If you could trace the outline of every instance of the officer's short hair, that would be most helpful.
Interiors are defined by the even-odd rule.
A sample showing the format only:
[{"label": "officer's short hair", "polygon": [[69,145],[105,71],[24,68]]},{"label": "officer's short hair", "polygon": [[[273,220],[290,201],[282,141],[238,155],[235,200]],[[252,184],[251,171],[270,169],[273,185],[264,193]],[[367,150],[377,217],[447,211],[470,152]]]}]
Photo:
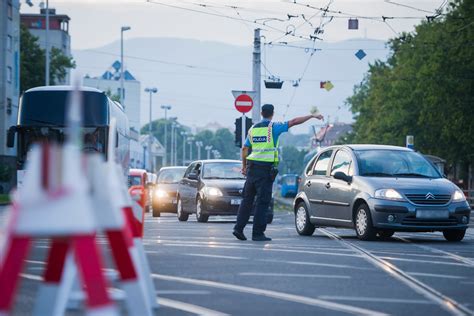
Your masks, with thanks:
[{"label": "officer's short hair", "polygon": [[271,104],[264,104],[261,109],[261,113],[263,118],[269,118],[273,116],[274,112],[274,106]]}]

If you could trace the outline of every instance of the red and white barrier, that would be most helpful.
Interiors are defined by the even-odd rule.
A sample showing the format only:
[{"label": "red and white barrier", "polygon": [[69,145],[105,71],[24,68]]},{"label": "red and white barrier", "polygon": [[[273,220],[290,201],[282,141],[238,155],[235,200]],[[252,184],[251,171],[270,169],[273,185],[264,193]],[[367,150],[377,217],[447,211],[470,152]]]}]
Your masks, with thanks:
[{"label": "red and white barrier", "polygon": [[[12,309],[19,277],[33,238],[50,238],[52,242],[42,283],[34,306],[33,315],[63,315],[67,308],[67,304],[73,296],[74,286],[83,291],[87,300],[86,310],[89,315],[117,315],[118,311],[110,297],[100,254],[95,237],[97,233],[104,234],[107,239],[119,277],[120,285],[125,295],[126,307],[130,315],[152,315],[152,308],[158,307],[156,294],[141,239],[143,232],[143,209],[135,207],[129,195],[119,166],[111,159],[106,163],[100,155],[83,156],[80,150],[80,107],[80,95],[77,91],[72,94],[72,100],[68,119],[70,130],[67,144],[60,146],[45,144],[35,147],[29,154],[29,159],[22,188],[13,196],[12,217],[9,224],[4,243],[5,252],[0,251],[0,315],[9,314]],[[115,122],[112,121],[109,131],[109,157],[115,157]]]}]

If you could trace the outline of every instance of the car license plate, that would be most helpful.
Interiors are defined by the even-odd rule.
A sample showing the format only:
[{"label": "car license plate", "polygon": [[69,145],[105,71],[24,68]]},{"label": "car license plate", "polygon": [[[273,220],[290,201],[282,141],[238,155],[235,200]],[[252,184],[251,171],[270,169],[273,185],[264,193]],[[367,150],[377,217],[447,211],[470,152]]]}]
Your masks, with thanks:
[{"label": "car license plate", "polygon": [[231,205],[240,205],[241,203],[241,199],[232,199],[231,201]]},{"label": "car license plate", "polygon": [[444,219],[449,218],[449,211],[447,210],[417,210],[416,213],[416,218],[423,219]]}]

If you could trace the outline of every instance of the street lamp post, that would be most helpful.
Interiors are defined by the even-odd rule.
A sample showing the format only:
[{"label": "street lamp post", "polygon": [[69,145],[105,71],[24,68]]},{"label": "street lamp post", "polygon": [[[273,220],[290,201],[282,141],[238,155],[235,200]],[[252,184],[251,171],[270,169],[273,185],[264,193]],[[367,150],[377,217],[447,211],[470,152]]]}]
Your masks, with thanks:
[{"label": "street lamp post", "polygon": [[197,147],[197,159],[200,160],[201,158],[201,148],[203,145],[202,141],[196,141],[195,143]]},{"label": "street lamp post", "polygon": [[172,107],[169,105],[161,105],[161,109],[164,109],[165,113],[165,136],[164,134],[165,142],[165,153],[163,166],[167,166],[167,158],[168,154],[167,141],[167,112],[169,109],[170,111]]},{"label": "street lamp post", "polygon": [[210,154],[213,147],[214,146],[209,145],[205,147],[205,149],[207,152],[207,158],[209,161],[210,157]]},{"label": "street lamp post", "polygon": [[182,160],[183,158],[182,165],[185,166],[186,154],[186,146],[187,136],[187,132],[183,132],[185,131],[181,132],[181,134],[183,138],[183,155]]},{"label": "street lamp post", "polygon": [[123,67],[124,62],[124,58],[123,54],[124,50],[123,43],[123,33],[131,29],[131,27],[127,26],[122,26],[121,29],[121,61],[120,84],[120,101],[121,105],[125,108],[124,101],[124,65]]},{"label": "street lamp post", "polygon": [[189,139],[188,137],[188,142],[190,150],[190,161],[192,161],[192,147],[194,139],[195,138],[191,137]]},{"label": "street lamp post", "polygon": [[176,165],[175,158],[175,146],[176,140],[175,133],[175,129],[177,125],[174,121],[172,124],[171,137],[171,163],[174,167]]},{"label": "street lamp post", "polygon": [[50,81],[50,59],[49,38],[49,0],[46,0],[46,4],[45,23],[46,23],[45,28],[45,59],[46,57],[45,64],[45,85],[49,87]]},{"label": "street lamp post", "polygon": [[149,95],[149,126],[148,130],[149,134],[148,145],[149,156],[150,166],[150,171],[153,172],[154,170],[154,159],[152,159],[152,108],[152,95],[153,93],[157,93],[158,89],[155,87],[151,87],[153,88],[145,88],[145,92],[150,94]]}]

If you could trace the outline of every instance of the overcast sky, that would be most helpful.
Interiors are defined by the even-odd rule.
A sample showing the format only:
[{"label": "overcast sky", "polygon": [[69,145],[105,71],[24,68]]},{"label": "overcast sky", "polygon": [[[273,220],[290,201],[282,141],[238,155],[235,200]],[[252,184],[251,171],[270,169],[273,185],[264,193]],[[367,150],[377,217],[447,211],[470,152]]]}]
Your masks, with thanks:
[{"label": "overcast sky", "polygon": [[[126,37],[167,37],[188,38],[224,42],[247,46],[252,44],[252,29],[258,25],[210,15],[216,14],[253,21],[270,17],[287,18],[287,14],[301,16],[287,21],[268,21],[267,26],[284,31],[304,23],[301,14],[307,19],[316,14],[310,21],[316,27],[320,22],[320,12],[304,6],[305,3],[315,7],[325,7],[330,0],[297,1],[295,5],[292,0],[155,0],[155,4],[142,0],[49,0],[50,6],[57,9],[57,13],[66,14],[71,17],[70,29],[73,49],[79,49],[99,47],[119,39],[121,25],[130,25],[133,29],[127,32]],[[440,0],[390,0],[398,5],[382,0],[333,0],[329,10],[340,11],[350,16],[361,16],[380,17],[384,16],[423,17],[430,14],[446,1]],[[364,19],[360,19],[359,30],[347,30],[347,18],[338,18],[329,23],[321,36],[324,40],[333,41],[365,36],[376,39],[387,39],[399,32],[412,30],[414,24],[419,23],[419,19],[407,19],[387,20],[390,26],[382,22]],[[295,31],[297,35],[308,36],[311,32],[310,24],[306,23]],[[268,41],[278,39],[283,33],[268,29],[264,34]],[[37,12],[40,1],[33,0],[35,6],[31,8],[24,4],[21,12]],[[157,3],[210,13],[205,14],[164,6]],[[283,40],[289,41],[297,39],[287,35]]]},{"label": "overcast sky", "polygon": [[[322,22],[324,32],[317,36],[324,41],[330,42],[367,37],[385,41],[403,31],[412,31],[414,26],[427,16],[431,16],[436,9],[446,5],[447,0],[264,0],[153,0],[154,4],[143,0],[49,0],[50,7],[56,8],[58,14],[66,14],[70,16],[70,31],[73,51],[91,49],[104,46],[120,39],[120,26],[130,26],[132,30],[125,32],[125,39],[157,37],[166,37],[219,42],[248,47],[252,45],[254,28],[261,27],[265,42],[295,42],[299,45],[311,46],[312,42],[301,43],[301,37],[308,38]],[[149,76],[153,64],[149,64],[144,71],[137,67],[129,70],[141,81],[142,87],[151,85],[160,87],[160,93],[157,102],[173,102],[177,109],[189,102],[178,87],[182,87],[180,81],[170,82],[177,87],[168,91],[163,89],[170,80],[164,81],[157,76]],[[326,101],[318,94],[320,89],[315,89],[315,83],[302,82],[295,99],[290,81],[285,88],[277,93],[278,98],[272,101],[268,91],[263,91],[263,102],[274,102],[280,113],[288,101],[319,104]],[[175,113],[184,124],[202,126],[211,121],[218,121],[229,127],[233,125],[233,111],[228,119],[217,113],[196,119],[192,112]],[[221,97],[227,96],[225,103],[217,97],[208,101],[210,107],[228,107],[232,111],[232,99],[229,91],[237,86],[226,86]],[[345,93],[336,88],[331,94],[337,94],[338,100],[343,100],[351,95],[352,87],[359,81],[345,82]],[[343,107],[341,101],[329,103],[333,111],[324,113],[333,117],[339,116],[336,111],[346,111],[346,116],[350,117],[348,109]],[[118,56],[109,56],[109,60],[94,69],[92,75],[100,75]],[[147,121],[148,105],[147,96],[142,93],[142,125]],[[93,62],[89,59],[87,63],[79,62],[77,68],[80,73],[90,73]],[[22,13],[34,13],[39,11],[40,1],[32,0],[35,7],[22,6]],[[359,17],[359,30],[348,30],[348,21],[350,17]],[[308,69],[308,77],[320,75],[316,59]],[[323,19],[322,14],[317,8],[326,7],[330,3],[328,16],[338,16],[331,20],[327,17]],[[143,51],[133,52],[137,57],[159,58],[155,54]],[[201,55],[196,66],[216,67]],[[286,75],[298,79],[304,66],[294,66],[294,72]],[[204,89],[195,93],[195,98],[209,99],[209,91]],[[333,62],[334,72],[344,72],[343,63]],[[362,78],[368,67],[366,58],[360,72],[356,77]],[[294,109],[288,115],[302,115],[308,112],[302,108],[300,112]],[[188,71],[192,76],[193,69],[185,69],[181,66],[176,66],[176,71]],[[173,62],[189,64],[190,60],[178,60],[172,55]],[[210,84],[210,80],[203,77],[199,83],[203,85]],[[293,132],[306,132],[309,126],[304,126]],[[249,67],[244,69],[249,75],[246,82],[250,83],[250,62]],[[218,67],[226,69],[233,65],[218,64]],[[265,22],[266,25],[257,25],[251,21]],[[132,47],[125,47],[125,53],[132,51]],[[117,48],[114,52],[119,54],[118,45],[111,45]],[[388,17],[385,24],[382,20],[382,16]],[[353,56],[349,56],[353,62],[357,62]],[[161,114],[153,112],[153,118]],[[286,31],[296,36],[285,35]],[[338,83],[338,88],[344,83]],[[208,52],[212,56],[214,52]]]}]

